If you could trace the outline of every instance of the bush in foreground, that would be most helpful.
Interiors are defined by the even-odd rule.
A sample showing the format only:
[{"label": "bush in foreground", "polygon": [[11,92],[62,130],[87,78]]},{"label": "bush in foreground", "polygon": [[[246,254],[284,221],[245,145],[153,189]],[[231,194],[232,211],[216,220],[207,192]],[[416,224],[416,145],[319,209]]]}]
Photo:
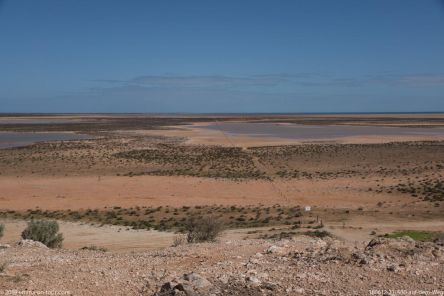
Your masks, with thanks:
[{"label": "bush in foreground", "polygon": [[41,242],[50,248],[61,248],[63,240],[63,235],[60,233],[58,233],[59,229],[59,224],[55,221],[45,221],[32,221],[28,222],[27,228],[22,232],[22,238]]},{"label": "bush in foreground", "polygon": [[186,224],[187,238],[187,243],[193,243],[213,241],[220,235],[223,230],[223,223],[215,217],[211,216],[207,216],[199,219],[192,218],[188,220]]},{"label": "bush in foreground", "polygon": [[5,230],[4,224],[0,224],[0,240],[3,236],[4,234],[4,228]]}]

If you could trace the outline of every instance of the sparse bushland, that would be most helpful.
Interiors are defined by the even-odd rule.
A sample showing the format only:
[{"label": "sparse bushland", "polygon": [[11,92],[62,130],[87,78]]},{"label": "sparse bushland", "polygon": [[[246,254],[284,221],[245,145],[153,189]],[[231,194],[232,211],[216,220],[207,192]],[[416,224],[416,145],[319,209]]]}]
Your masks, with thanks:
[{"label": "sparse bushland", "polygon": [[255,165],[252,157],[250,153],[240,148],[236,147],[203,146],[199,145],[192,146],[188,145],[166,144],[160,144],[148,149],[138,149],[115,153],[114,157],[121,160],[134,161],[151,166],[151,168],[136,172],[132,171],[124,175],[128,176],[147,175],[158,175],[165,176],[180,175],[200,177],[222,178],[235,179],[262,179],[266,177],[264,172],[261,172]]},{"label": "sparse bushland", "polygon": [[207,216],[200,219],[192,218],[189,219],[186,224],[187,238],[187,243],[211,242],[216,240],[216,238],[220,235],[224,228],[223,224],[220,220],[213,216]]},{"label": "sparse bushland", "polygon": [[38,221],[32,221],[28,222],[27,228],[22,232],[22,238],[41,242],[50,248],[60,248],[64,239],[62,234],[57,232],[59,232],[59,224],[55,221],[49,221],[42,220]]},{"label": "sparse bushland", "polygon": [[419,179],[408,178],[407,182],[399,183],[395,185],[384,188],[379,188],[379,193],[383,192],[390,193],[397,193],[408,194],[414,197],[420,198],[425,201],[436,202],[439,207],[439,202],[444,201],[444,182],[440,176],[435,176],[434,178],[430,177]]},{"label": "sparse bushland", "polygon": [[297,224],[302,222],[303,216],[300,205],[290,207],[277,205],[269,206],[203,205],[176,207],[165,206],[157,207],[133,207],[129,208],[115,207],[110,207],[103,209],[72,210],[44,211],[39,209],[23,211],[0,211],[0,217],[4,218],[34,220],[49,219],[54,220],[92,223],[123,226],[130,227],[134,229],[153,229],[163,231],[176,231],[185,232],[187,227],[187,221],[191,216],[197,219],[210,215],[217,215],[218,219],[222,221],[226,228],[243,228],[260,227]]}]

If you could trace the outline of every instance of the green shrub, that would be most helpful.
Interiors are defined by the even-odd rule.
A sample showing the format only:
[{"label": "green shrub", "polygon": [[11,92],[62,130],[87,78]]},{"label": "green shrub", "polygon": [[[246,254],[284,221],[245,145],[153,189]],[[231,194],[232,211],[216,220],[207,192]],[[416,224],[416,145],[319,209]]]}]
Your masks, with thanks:
[{"label": "green shrub", "polygon": [[407,236],[417,241],[433,241],[439,238],[439,236],[443,234],[442,233],[433,231],[428,231],[408,230],[405,230],[401,231],[397,231],[389,234],[385,234],[385,237],[392,238],[398,238],[402,237]]},{"label": "green shrub", "polygon": [[185,225],[187,233],[187,243],[195,243],[202,242],[213,241],[220,235],[224,228],[222,222],[214,217],[211,216],[207,216],[200,219],[190,218]]},{"label": "green shrub", "polygon": [[51,248],[61,248],[63,240],[63,235],[60,233],[58,233],[59,229],[59,224],[55,221],[45,221],[32,221],[28,222],[27,228],[22,232],[22,239],[28,239],[40,242]]},{"label": "green shrub", "polygon": [[4,234],[4,228],[5,230],[4,224],[0,224],[0,240],[3,236]]}]

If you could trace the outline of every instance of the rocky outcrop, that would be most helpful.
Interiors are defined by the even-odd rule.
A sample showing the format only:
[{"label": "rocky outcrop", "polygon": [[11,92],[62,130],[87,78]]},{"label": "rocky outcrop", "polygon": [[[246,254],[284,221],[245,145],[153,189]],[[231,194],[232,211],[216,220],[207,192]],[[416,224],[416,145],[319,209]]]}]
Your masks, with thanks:
[{"label": "rocky outcrop", "polygon": [[173,296],[178,295],[195,296],[199,296],[210,295],[218,292],[217,289],[214,289],[214,285],[210,282],[204,277],[196,273],[192,272],[191,273],[185,274],[181,277],[165,283],[161,286],[160,291],[154,294],[156,296]]},{"label": "rocky outcrop", "polygon": [[37,241],[27,239],[23,239],[17,243],[18,246],[30,248],[40,248],[47,249],[48,247],[42,243]]}]

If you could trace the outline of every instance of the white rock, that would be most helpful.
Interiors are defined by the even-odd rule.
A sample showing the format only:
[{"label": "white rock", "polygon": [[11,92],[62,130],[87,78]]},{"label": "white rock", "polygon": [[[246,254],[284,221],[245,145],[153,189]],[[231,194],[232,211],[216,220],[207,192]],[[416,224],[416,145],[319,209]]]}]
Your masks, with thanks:
[{"label": "white rock", "polygon": [[273,245],[274,246],[270,246],[266,251],[267,254],[283,254],[285,250],[283,248]]},{"label": "white rock", "polygon": [[246,278],[247,283],[253,286],[258,286],[262,283],[261,282],[257,277],[254,276],[250,276]]},{"label": "white rock", "polygon": [[199,288],[199,289],[211,287],[212,285],[207,279],[193,272],[192,273],[186,274],[183,277],[184,279],[188,281],[195,287]]},{"label": "white rock", "polygon": [[47,246],[40,242],[26,239],[22,239],[18,244],[19,246],[23,247],[46,248],[44,249],[48,248]]},{"label": "white rock", "polygon": [[225,274],[223,275],[218,278],[222,283],[227,284],[229,280],[229,277]]}]

